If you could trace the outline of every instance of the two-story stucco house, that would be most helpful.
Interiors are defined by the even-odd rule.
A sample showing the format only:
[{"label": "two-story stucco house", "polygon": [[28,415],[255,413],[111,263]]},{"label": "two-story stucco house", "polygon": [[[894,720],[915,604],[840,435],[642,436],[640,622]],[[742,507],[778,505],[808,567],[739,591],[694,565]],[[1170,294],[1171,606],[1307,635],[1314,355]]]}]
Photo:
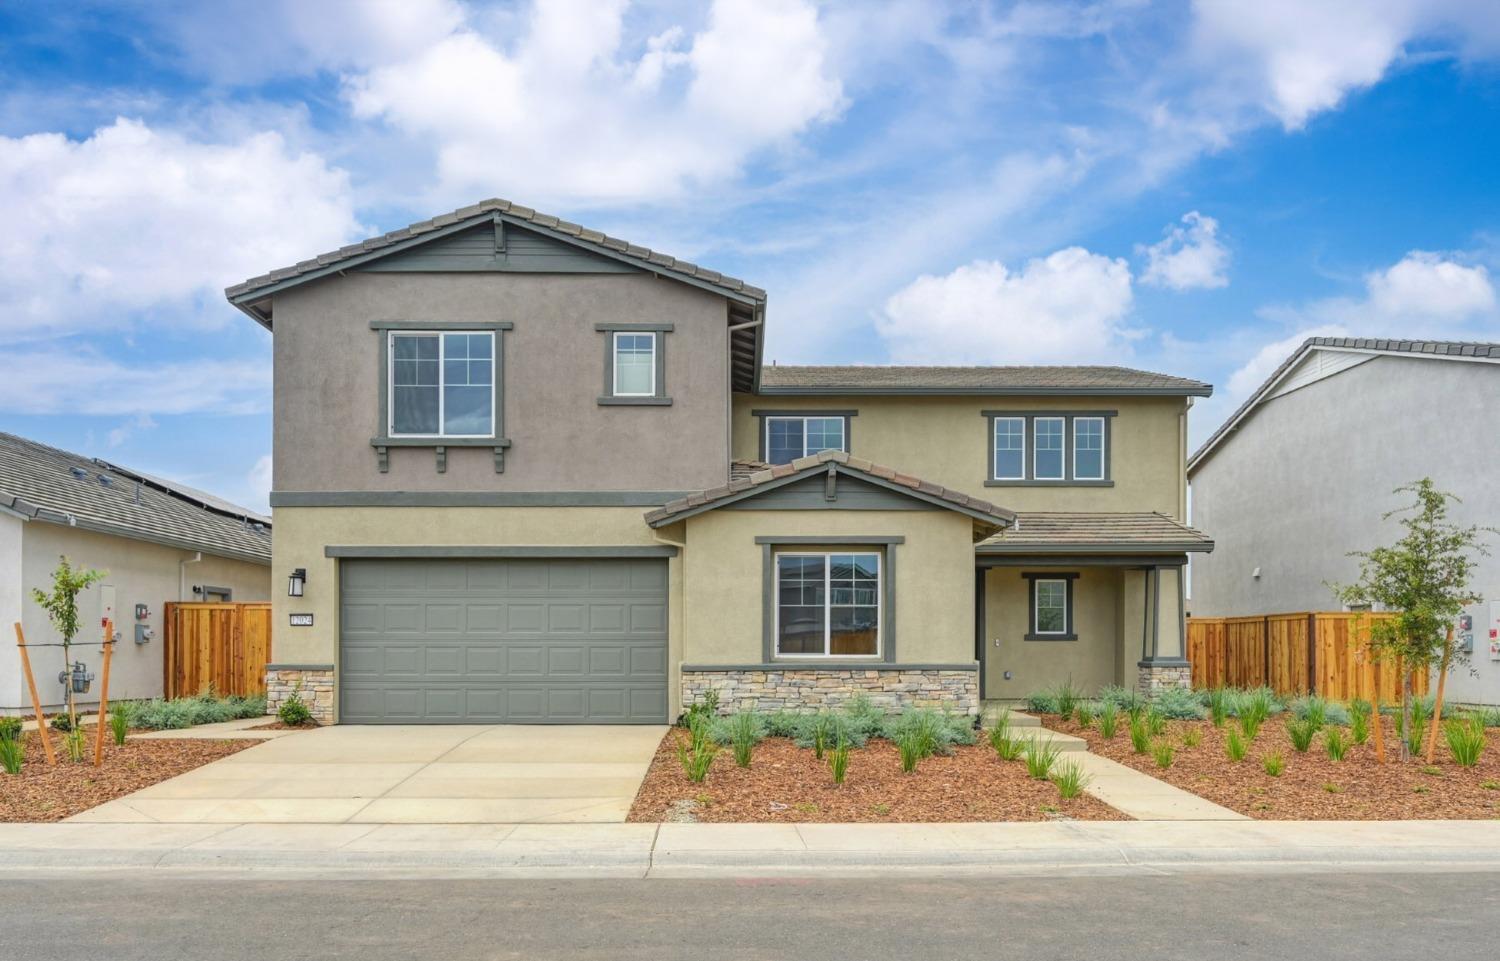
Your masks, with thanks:
[{"label": "two-story stucco house", "polygon": [[274,568],[280,578],[300,571],[299,595],[276,598],[276,653],[268,678],[274,701],[301,683],[325,720],[377,722],[663,723],[712,688],[724,707],[816,707],[865,691],[880,704],[939,703],[976,713],[982,698],[1014,698],[1069,677],[1079,685],[1184,683],[1182,572],[1188,553],[1212,548],[1206,536],[1185,526],[1187,408],[1211,389],[1198,381],[1113,367],[764,367],[761,362],[768,312],[763,289],[504,201],[487,201],[230,287],[228,298],[275,334]]}]

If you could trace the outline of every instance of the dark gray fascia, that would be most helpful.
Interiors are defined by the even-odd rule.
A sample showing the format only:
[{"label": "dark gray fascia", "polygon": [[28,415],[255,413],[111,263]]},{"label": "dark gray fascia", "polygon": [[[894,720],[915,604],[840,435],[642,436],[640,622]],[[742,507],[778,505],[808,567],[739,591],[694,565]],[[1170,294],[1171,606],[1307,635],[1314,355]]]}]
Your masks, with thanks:
[{"label": "dark gray fascia", "polygon": [[683,491],[564,491],[542,492],[466,491],[338,491],[316,492],[283,491],[270,493],[271,507],[659,507],[688,493]]},{"label": "dark gray fascia", "polygon": [[351,546],[331,545],[325,547],[325,557],[334,558],[661,558],[678,556],[679,548],[669,545],[649,546],[417,546],[383,545]]},{"label": "dark gray fascia", "polygon": [[952,663],[902,663],[858,660],[842,661],[831,659],[825,661],[800,660],[791,662],[780,661],[752,664],[730,664],[724,665],[702,664],[684,664],[679,669],[684,673],[700,673],[746,671],[845,671],[849,670],[898,671],[954,671],[973,672],[979,669],[978,662]]},{"label": "dark gray fascia", "polygon": [[1111,387],[1083,388],[1079,387],[1059,388],[1020,387],[1006,388],[987,387],[983,388],[927,388],[923,387],[901,388],[807,387],[762,387],[756,393],[765,396],[878,396],[895,395],[968,396],[1190,396],[1208,397],[1212,395],[1212,387],[1192,388],[1125,388]]}]

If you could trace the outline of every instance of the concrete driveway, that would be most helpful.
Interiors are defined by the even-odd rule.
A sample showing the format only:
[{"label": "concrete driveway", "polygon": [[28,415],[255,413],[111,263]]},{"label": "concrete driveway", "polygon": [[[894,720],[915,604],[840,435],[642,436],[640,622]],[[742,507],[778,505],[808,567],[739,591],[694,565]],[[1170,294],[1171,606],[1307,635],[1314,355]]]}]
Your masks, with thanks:
[{"label": "concrete driveway", "polygon": [[335,726],[279,737],[77,815],[69,820],[98,822],[333,823],[535,823],[623,822],[666,728],[661,726]]}]

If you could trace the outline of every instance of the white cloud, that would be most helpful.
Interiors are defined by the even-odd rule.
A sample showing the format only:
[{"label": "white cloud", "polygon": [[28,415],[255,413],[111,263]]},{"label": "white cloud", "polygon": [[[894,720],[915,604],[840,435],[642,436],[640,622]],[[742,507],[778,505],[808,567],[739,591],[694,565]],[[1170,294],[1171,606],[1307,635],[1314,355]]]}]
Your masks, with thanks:
[{"label": "white cloud", "polygon": [[875,324],[895,363],[966,363],[989,364],[1059,363],[1072,364],[1116,358],[1138,334],[1122,326],[1133,300],[1130,270],[1124,259],[1113,259],[1071,246],[1043,258],[1029,260],[1020,271],[1013,272],[997,261],[977,261],[943,276],[923,275],[890,298]]},{"label": "white cloud", "polygon": [[269,509],[269,495],[273,487],[273,463],[271,454],[266,454],[258,458],[246,477],[250,498],[247,503],[252,509],[264,511]]},{"label": "white cloud", "polygon": [[1430,252],[1413,251],[1386,271],[1369,274],[1366,278],[1369,308],[1380,317],[1452,320],[1461,320],[1496,311],[1496,292],[1486,269],[1483,265],[1465,266]]},{"label": "white cloud", "polygon": [[0,410],[23,414],[138,416],[143,412],[159,415],[194,413],[229,414],[259,413],[268,409],[271,392],[271,369],[268,359],[222,360],[206,357],[134,367],[94,353],[47,346],[7,350],[5,357],[8,372],[0,382]]},{"label": "white cloud", "polygon": [[6,212],[6,233],[0,241],[0,340],[122,325],[130,311],[162,306],[192,307],[195,299],[206,299],[216,309],[206,317],[223,320],[222,287],[341,244],[366,231],[355,219],[347,176],[314,154],[292,152],[277,132],[263,132],[228,143],[203,143],[132,120],[119,119],[80,142],[55,132],[0,139],[0,208]]},{"label": "white cloud", "polygon": [[506,193],[525,198],[640,201],[679,194],[687,188],[732,179],[757,152],[781,146],[817,122],[835,117],[843,106],[841,83],[827,69],[816,8],[802,0],[717,0],[698,33],[674,24],[644,41],[645,52],[633,57],[625,33],[625,0],[556,0],[534,5],[523,36],[508,50],[477,29],[459,28],[414,54],[350,77],[345,90],[357,118],[382,119],[411,138],[434,143],[442,193],[467,196]]},{"label": "white cloud", "polygon": [[129,418],[108,432],[107,437],[107,445],[111,448],[117,448],[123,445],[130,437],[139,432],[153,429],[158,426],[148,413],[142,412]]},{"label": "white cloud", "polygon": [[1218,240],[1218,221],[1192,210],[1182,217],[1182,225],[1169,226],[1162,241],[1143,249],[1148,263],[1141,277],[1141,283],[1179,290],[1199,288],[1220,288],[1228,285],[1229,250]]}]

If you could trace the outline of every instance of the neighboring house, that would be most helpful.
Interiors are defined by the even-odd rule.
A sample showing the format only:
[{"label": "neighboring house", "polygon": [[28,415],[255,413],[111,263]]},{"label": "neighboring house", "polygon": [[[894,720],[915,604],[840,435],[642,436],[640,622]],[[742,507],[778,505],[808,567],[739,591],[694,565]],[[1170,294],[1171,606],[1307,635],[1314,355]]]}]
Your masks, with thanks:
[{"label": "neighboring house", "polygon": [[[1429,475],[1439,488],[1462,499],[1451,507],[1453,521],[1500,527],[1500,446],[1493,435],[1500,406],[1500,344],[1409,341],[1320,337],[1306,340],[1189,460],[1194,521],[1215,532],[1217,551],[1192,563],[1192,613],[1206,617],[1340,609],[1328,582],[1349,583],[1358,577],[1358,560],[1348,553],[1393,543],[1402,533],[1398,523],[1381,516],[1414,500],[1393,490]],[[1500,703],[1500,648],[1491,648],[1492,632],[1500,629],[1500,559],[1483,557],[1474,586],[1486,600],[1470,608],[1471,664],[1450,674],[1448,695],[1461,702]],[[1490,548],[1500,553],[1500,538],[1489,537]]]},{"label": "neighboring house", "polygon": [[1206,537],[1184,526],[1187,408],[1208,384],[1114,367],[762,367],[767,294],[745,282],[501,201],[487,201],[229,288],[228,299],[275,333],[275,575],[305,574],[300,596],[276,596],[277,661],[267,671],[274,702],[301,683],[321,716],[347,722],[662,723],[713,689],[724,706],[799,707],[836,703],[859,690],[884,705],[936,702],[974,713],[981,698],[1017,698],[1044,684],[1185,683],[1180,575],[1188,552],[1210,550]]},{"label": "neighboring house", "polygon": [[[52,573],[63,555],[74,565],[106,571],[108,576],[79,595],[81,629],[72,655],[98,674],[103,617],[113,618],[119,638],[111,664],[110,699],[148,698],[163,695],[163,604],[170,601],[266,601],[271,595],[271,520],[189,488],[98,459],[87,458],[0,432],[0,629],[0,713],[30,713],[32,708],[11,626],[20,621],[29,644],[51,644],[62,640],[30,593],[35,589],[50,591]],[[60,647],[30,647],[29,656],[44,709],[61,705],[65,695],[57,678],[64,665]],[[97,681],[83,703],[97,699]],[[144,605],[144,615],[137,618],[136,605]]]}]

